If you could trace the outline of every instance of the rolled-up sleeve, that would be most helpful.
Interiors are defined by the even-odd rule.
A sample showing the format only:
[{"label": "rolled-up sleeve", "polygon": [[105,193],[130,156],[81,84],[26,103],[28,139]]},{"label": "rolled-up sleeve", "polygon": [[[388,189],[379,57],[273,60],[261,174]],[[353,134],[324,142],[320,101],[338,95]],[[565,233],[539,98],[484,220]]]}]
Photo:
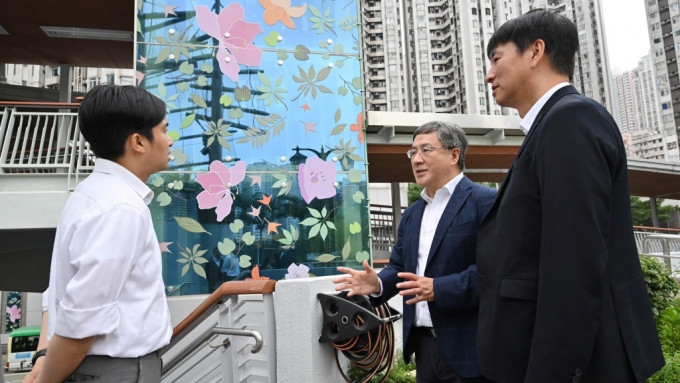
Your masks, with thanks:
[{"label": "rolled-up sleeve", "polygon": [[68,261],[63,263],[62,267],[70,267],[73,276],[65,282],[63,297],[58,302],[55,333],[61,336],[78,339],[111,333],[119,326],[120,316],[126,314],[120,312],[118,302],[123,286],[134,265],[140,250],[140,233],[147,233],[143,217],[137,209],[128,205],[117,205],[107,209],[94,212],[83,217],[76,226],[69,244]]}]

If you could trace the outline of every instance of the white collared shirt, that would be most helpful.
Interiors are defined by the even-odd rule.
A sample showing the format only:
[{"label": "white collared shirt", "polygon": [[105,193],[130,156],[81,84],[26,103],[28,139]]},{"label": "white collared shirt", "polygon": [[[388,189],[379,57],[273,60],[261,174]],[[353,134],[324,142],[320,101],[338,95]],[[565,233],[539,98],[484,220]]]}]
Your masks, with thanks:
[{"label": "white collared shirt", "polygon": [[[417,276],[424,276],[424,274],[433,240],[438,225],[442,215],[457,185],[463,177],[462,171],[441,188],[435,192],[434,198],[430,198],[426,189],[422,189],[421,196],[426,202],[421,222],[418,252],[418,265],[416,271]],[[428,327],[433,327],[432,322],[427,301],[416,303],[415,312],[415,321],[414,325],[419,327],[423,326]]]},{"label": "white collared shirt", "polygon": [[139,178],[123,167],[111,161],[98,158],[92,174],[79,184],[69,199],[59,219],[52,257],[49,287],[43,300],[49,313],[48,340],[55,333],[64,337],[80,339],[96,335],[95,341],[87,354],[119,357],[138,357],[159,349],[170,342],[172,331],[162,276],[161,253],[148,206],[154,194]]},{"label": "white collared shirt", "polygon": [[529,111],[520,122],[520,129],[527,135],[540,111],[554,93],[560,89],[566,86],[571,85],[567,82],[561,82],[556,85],[546,92],[532,107]]}]

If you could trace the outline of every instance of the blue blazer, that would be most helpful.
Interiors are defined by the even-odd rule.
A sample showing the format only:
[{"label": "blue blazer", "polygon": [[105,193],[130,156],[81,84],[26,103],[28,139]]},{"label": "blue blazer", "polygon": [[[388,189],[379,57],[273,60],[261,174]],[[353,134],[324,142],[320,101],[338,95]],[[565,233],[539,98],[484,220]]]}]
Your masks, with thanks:
[{"label": "blue blazer", "polygon": [[[440,351],[451,367],[462,377],[474,377],[482,375],[477,363],[476,340],[478,309],[478,293],[476,263],[476,247],[478,227],[495,199],[497,191],[491,188],[474,183],[464,176],[454,191],[438,224],[431,247],[424,275],[434,279],[434,290],[435,300],[428,304]],[[407,209],[404,213],[398,229],[398,238],[392,252],[388,266],[378,274],[383,284],[383,292],[379,298],[372,298],[372,304],[377,305],[385,302],[398,293],[396,284],[404,280],[397,277],[397,272],[407,272],[416,273],[421,222],[426,202],[421,198]],[[415,306],[404,304],[403,323],[404,358],[408,363],[414,351],[414,341],[408,338],[414,323]],[[414,297],[406,295],[403,302]]]}]

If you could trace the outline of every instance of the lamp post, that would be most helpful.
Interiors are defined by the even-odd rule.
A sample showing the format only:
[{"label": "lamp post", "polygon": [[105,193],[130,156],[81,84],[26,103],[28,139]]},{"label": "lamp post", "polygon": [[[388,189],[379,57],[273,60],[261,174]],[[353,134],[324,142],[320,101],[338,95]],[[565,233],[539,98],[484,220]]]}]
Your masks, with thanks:
[{"label": "lamp post", "polygon": [[309,148],[301,148],[298,146],[292,149],[296,153],[290,158],[290,162],[296,170],[299,168],[299,165],[305,162],[308,157],[303,154],[299,151],[309,151],[314,153],[320,158],[325,161],[332,152],[326,152],[323,146],[321,146],[321,150],[319,151]]}]

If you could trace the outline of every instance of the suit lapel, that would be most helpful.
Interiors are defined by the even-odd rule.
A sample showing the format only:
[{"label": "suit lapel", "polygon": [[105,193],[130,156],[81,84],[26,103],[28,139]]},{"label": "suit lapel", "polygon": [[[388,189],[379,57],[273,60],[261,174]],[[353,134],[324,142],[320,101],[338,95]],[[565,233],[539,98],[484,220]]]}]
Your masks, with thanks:
[{"label": "suit lapel", "polygon": [[511,176],[514,165],[530,141],[535,135],[536,131],[541,127],[539,124],[543,118],[556,102],[564,96],[568,94],[578,94],[578,92],[572,85],[568,85],[561,88],[553,94],[539,112],[521,146],[511,166],[508,170],[506,177],[502,183],[497,196],[488,213],[481,222],[483,223],[490,217],[497,207],[505,191],[506,186]]},{"label": "suit lapel", "polygon": [[438,223],[432,242],[428,256],[426,267],[425,270],[429,266],[449,227],[463,205],[470,195],[472,187],[472,182],[467,177],[463,176],[459,183],[456,187]]}]

